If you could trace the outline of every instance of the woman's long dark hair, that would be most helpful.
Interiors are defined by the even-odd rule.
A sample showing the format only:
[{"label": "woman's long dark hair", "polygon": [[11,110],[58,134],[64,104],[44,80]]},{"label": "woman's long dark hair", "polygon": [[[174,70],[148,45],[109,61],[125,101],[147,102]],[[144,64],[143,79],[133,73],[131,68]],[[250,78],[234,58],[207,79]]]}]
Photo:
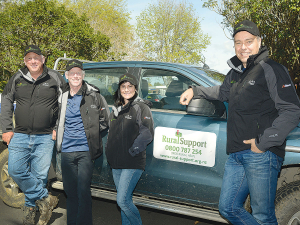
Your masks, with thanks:
[{"label": "woman's long dark hair", "polygon": [[[124,81],[120,83],[119,82],[118,89],[115,91],[114,96],[115,105],[120,106],[125,104],[124,98],[122,97],[120,89],[121,84],[125,83],[126,82],[128,81]],[[138,96],[137,91],[137,87],[138,86],[134,85],[136,90],[134,95],[133,97],[128,100],[131,101],[132,101]]]}]

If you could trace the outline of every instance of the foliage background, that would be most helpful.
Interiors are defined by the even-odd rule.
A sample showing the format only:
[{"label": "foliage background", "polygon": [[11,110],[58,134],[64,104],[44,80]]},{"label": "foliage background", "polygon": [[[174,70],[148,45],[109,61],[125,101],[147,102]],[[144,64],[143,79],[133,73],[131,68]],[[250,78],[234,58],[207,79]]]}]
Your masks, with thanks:
[{"label": "foliage background", "polygon": [[[204,61],[203,52],[209,44],[210,38],[200,30],[202,21],[196,14],[191,0],[155,0],[142,12],[138,18],[141,22],[136,28],[130,24],[131,14],[128,10],[127,5],[128,0],[0,0],[0,81],[7,81],[12,74],[23,65],[23,52],[26,45],[31,44],[39,45],[47,58],[47,66],[52,67],[55,59],[67,52],[67,57],[74,57],[83,59],[99,61],[118,60],[151,60],[197,64]],[[271,58],[286,66],[289,70],[292,78],[296,80],[300,77],[299,49],[300,45],[300,0],[202,0],[204,6],[223,16],[223,29],[231,31],[233,26],[239,21],[245,19],[250,19],[259,25],[264,43],[270,50]],[[194,37],[204,38],[200,41]]]},{"label": "foliage background", "polygon": [[112,45],[108,53],[108,60],[122,60],[129,55],[134,51],[132,47],[135,43],[134,34],[134,27],[130,23],[130,14],[127,10],[126,0],[62,0],[62,1],[66,8],[73,11],[78,15],[84,15],[88,18],[88,22],[93,29],[107,35],[110,39]]},{"label": "foliage background", "polygon": [[196,64],[203,63],[204,59],[202,56],[202,52],[210,43],[210,37],[201,30],[201,25],[200,20],[196,15],[193,6],[185,1],[180,2],[173,0],[158,0],[156,4],[151,4],[143,11],[140,14],[137,18],[137,22],[136,33],[141,42],[141,45],[146,57],[150,61],[156,61],[178,63]]},{"label": "foliage background", "polygon": [[79,17],[72,11],[66,9],[65,7],[54,0],[34,0],[20,3],[16,2],[14,3],[9,2],[4,4],[0,13],[0,64],[1,80],[7,81],[11,75],[23,65],[24,50],[27,45],[34,44],[39,46],[47,60],[46,63],[48,67],[53,68],[54,62],[58,57],[62,57],[66,51],[69,57],[73,57],[83,59],[99,61],[107,59],[107,52],[111,46],[108,36],[96,31],[89,25],[87,17],[83,15]]}]

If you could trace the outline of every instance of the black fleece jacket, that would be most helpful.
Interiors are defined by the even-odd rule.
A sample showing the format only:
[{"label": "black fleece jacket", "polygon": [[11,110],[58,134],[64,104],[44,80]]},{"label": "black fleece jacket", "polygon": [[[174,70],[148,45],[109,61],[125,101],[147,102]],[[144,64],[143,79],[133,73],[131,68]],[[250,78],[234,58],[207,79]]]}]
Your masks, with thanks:
[{"label": "black fleece jacket", "polygon": [[[1,96],[1,125],[3,133],[11,131],[28,134],[51,134],[55,126],[58,114],[58,97],[61,93],[60,85],[65,82],[62,76],[57,72],[48,68],[44,65],[42,74],[35,80],[31,76],[29,70],[25,67],[21,69],[11,77],[4,90]],[[15,119],[15,127],[14,129],[12,119],[13,113],[13,104],[16,100]]]},{"label": "black fleece jacket", "polygon": [[257,147],[262,151],[269,150],[281,157],[285,157],[286,136],[299,124],[300,110],[300,104],[292,81],[286,68],[282,65],[272,60],[268,57],[268,49],[262,46],[258,54],[250,56],[247,61],[247,68],[243,71],[241,61],[235,56],[228,61],[229,66],[232,68],[227,75],[222,85],[207,88],[203,87],[193,87],[195,98],[202,97],[213,100],[227,101],[229,103],[228,110],[227,135],[227,153],[232,153],[248,149],[252,146],[243,143],[243,140],[247,140],[255,138]]},{"label": "black fleece jacket", "polygon": [[106,149],[107,160],[113,169],[145,169],[146,159],[146,147],[153,139],[154,132],[152,114],[149,106],[151,106],[151,102],[138,97],[133,101],[131,101],[123,107],[113,106],[109,119],[109,131]]}]

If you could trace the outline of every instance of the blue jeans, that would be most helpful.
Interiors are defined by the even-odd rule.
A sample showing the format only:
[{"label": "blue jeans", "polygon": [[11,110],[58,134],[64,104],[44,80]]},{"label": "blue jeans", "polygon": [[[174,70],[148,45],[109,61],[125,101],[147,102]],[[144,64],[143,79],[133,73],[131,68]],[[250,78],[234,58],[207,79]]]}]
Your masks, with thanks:
[{"label": "blue jeans", "polygon": [[143,170],[137,169],[112,169],[113,176],[114,182],[116,186],[117,192],[117,203],[121,209],[121,213],[122,225],[142,225],[142,221],[138,210],[136,206],[134,205],[132,200],[133,192],[143,172]]},{"label": "blue jeans", "polygon": [[67,225],[92,225],[92,204],[91,191],[90,187],[91,183],[93,168],[94,165],[89,152],[87,151],[80,152],[61,152],[61,163],[63,183],[64,190],[67,196]]},{"label": "blue jeans", "polygon": [[[277,183],[278,175],[280,171],[283,160],[284,159],[269,151],[262,153],[257,153],[253,152],[249,149],[244,151],[230,154],[225,166],[225,170],[219,203],[219,210],[221,214],[233,224],[254,225],[259,224],[272,225],[278,224],[275,214],[275,205],[274,205]],[[252,215],[242,207],[249,193],[250,196],[252,210]]]},{"label": "blue jeans", "polygon": [[14,133],[14,135],[10,142],[8,146],[9,153],[8,164],[8,170],[9,174],[18,185],[25,195],[25,206],[31,207],[35,207],[35,201],[43,198],[48,196],[48,191],[46,188],[48,173],[50,166],[53,152],[54,142],[52,139],[52,134],[31,135],[19,133]]}]

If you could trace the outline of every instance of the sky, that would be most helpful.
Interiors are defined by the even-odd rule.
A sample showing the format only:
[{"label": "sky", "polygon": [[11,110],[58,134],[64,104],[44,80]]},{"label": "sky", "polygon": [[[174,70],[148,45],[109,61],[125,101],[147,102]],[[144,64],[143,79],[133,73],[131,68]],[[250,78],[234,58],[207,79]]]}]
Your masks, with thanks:
[{"label": "sky", "polygon": [[[212,69],[216,70],[226,75],[230,68],[227,64],[227,60],[234,56],[235,54],[233,46],[233,41],[227,38],[224,33],[220,25],[222,21],[223,17],[212,11],[206,8],[202,8],[203,1],[199,0],[187,0],[187,2],[192,4],[195,10],[196,14],[201,22],[201,28],[204,34],[208,34],[211,38],[211,43],[203,53],[206,60],[206,64]],[[127,4],[128,10],[131,14],[131,24],[134,25],[136,24],[136,18],[140,13],[142,11],[147,8],[148,4],[154,4],[158,1],[154,0],[127,0]],[[226,36],[229,36],[228,31]]]}]

